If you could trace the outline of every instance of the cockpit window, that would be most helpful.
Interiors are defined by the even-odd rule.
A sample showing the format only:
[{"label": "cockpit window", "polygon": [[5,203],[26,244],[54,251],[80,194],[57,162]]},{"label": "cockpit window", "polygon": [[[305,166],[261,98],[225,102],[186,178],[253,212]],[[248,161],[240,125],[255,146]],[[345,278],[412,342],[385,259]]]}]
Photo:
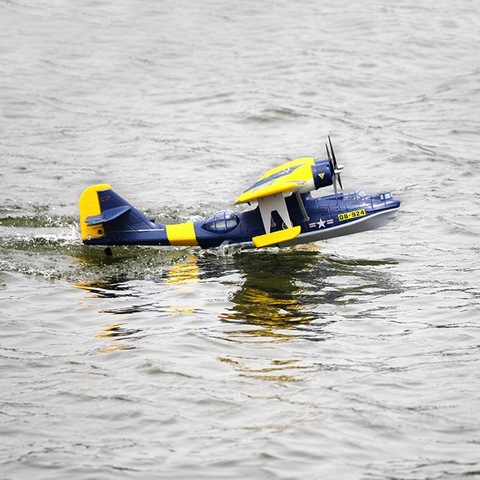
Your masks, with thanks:
[{"label": "cockpit window", "polygon": [[343,199],[346,200],[360,200],[366,197],[368,195],[362,190],[357,190],[357,191],[346,193],[343,195]]},{"label": "cockpit window", "polygon": [[365,193],[366,192],[362,190],[358,190],[354,193],[356,193],[357,199],[361,199],[366,197],[369,196]]},{"label": "cockpit window", "polygon": [[228,210],[216,213],[206,220],[202,226],[202,228],[210,232],[222,234],[227,233],[231,231],[237,227],[240,221],[238,216],[233,212]]}]

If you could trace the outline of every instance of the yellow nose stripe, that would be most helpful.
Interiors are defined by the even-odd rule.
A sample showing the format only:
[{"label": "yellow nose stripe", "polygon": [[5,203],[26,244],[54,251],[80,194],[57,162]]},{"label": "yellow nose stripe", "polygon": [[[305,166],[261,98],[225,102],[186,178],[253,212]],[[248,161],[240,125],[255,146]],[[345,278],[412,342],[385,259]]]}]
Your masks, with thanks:
[{"label": "yellow nose stripe", "polygon": [[172,225],[166,225],[166,231],[168,239],[171,245],[195,246],[199,245],[198,244],[195,233],[194,226],[193,222],[187,222],[187,223]]}]

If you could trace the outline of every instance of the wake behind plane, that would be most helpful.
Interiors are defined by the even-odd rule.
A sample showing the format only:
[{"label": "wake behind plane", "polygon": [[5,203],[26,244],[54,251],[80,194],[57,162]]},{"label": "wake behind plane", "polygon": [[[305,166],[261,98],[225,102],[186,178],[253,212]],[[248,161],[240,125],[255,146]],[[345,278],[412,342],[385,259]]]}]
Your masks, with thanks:
[{"label": "wake behind plane", "polygon": [[[161,224],[148,217],[121,197],[107,184],[94,185],[84,190],[79,200],[81,238],[85,245],[100,245],[197,246],[204,248],[212,248],[231,245],[260,248],[265,247],[286,247],[323,240],[379,228],[396,218],[401,203],[388,192],[370,195],[360,190],[344,193],[340,173],[343,167],[338,165],[330,137],[326,145],[327,159],[318,160],[308,157],[295,159],[268,171],[236,199],[236,204],[257,204],[254,208],[242,212],[226,210],[215,213],[205,220],[174,224]],[[323,197],[312,196],[311,192],[333,185],[334,193]]]}]

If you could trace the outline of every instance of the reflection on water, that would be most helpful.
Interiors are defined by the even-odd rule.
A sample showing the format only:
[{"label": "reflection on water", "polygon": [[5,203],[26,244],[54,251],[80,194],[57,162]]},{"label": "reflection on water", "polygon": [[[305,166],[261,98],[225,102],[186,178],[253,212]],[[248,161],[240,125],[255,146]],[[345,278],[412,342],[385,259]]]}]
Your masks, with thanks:
[{"label": "reflection on water", "polygon": [[[239,327],[225,329],[225,339],[247,346],[253,344],[254,355],[229,353],[220,357],[219,361],[229,364],[242,376],[281,383],[302,381],[313,370],[317,370],[318,366],[302,353],[296,354],[289,349],[279,348],[279,342],[291,342],[299,339],[320,342],[331,338],[333,330],[329,326],[336,322],[341,321],[347,316],[363,315],[360,308],[350,308],[350,305],[369,304],[372,295],[385,295],[398,290],[398,286],[381,267],[390,261],[376,262],[343,259],[324,255],[316,244],[277,251],[251,251],[228,257],[218,264],[200,259],[202,276],[214,275],[225,278],[232,271],[238,273],[239,280],[229,298],[229,306],[218,316],[226,325]],[[265,348],[258,349],[257,344],[260,339]]]},{"label": "reflection on water", "polygon": [[[96,266],[103,265],[107,277],[74,284],[78,288],[84,290],[99,298],[115,300],[115,306],[98,310],[99,314],[120,315],[125,316],[143,312],[159,312],[165,315],[190,315],[195,313],[198,307],[198,302],[178,303],[177,300],[189,294],[188,285],[200,281],[200,272],[196,257],[192,255],[188,255],[185,260],[171,267],[164,273],[163,264],[152,265],[149,249],[142,249],[142,256],[122,253],[121,255],[107,256],[94,249],[92,256],[84,255],[76,257],[81,262]],[[142,338],[141,329],[126,328],[123,323],[109,323],[101,327],[101,332],[94,334],[94,337],[108,339],[109,343],[100,351],[104,353],[135,348],[131,342]],[[136,288],[136,281],[147,279],[155,284],[161,284],[168,285],[171,291],[163,295],[161,290],[157,290],[149,294]],[[140,275],[132,275],[131,263],[135,264],[136,271],[142,271]],[[126,306],[117,306],[124,301],[128,302]],[[148,266],[144,263],[147,258]]]},{"label": "reflection on water", "polygon": [[196,282],[200,281],[200,270],[198,264],[197,259],[194,255],[190,255],[187,260],[174,266],[168,270],[165,280],[167,284],[179,285],[179,286]]},{"label": "reflection on water", "polygon": [[[296,334],[303,325],[307,325],[318,318],[317,305],[319,300],[319,291],[323,288],[324,274],[317,269],[323,261],[323,257],[316,248],[311,247],[307,249],[297,249],[275,252],[250,252],[250,255],[238,255],[234,257],[233,264],[240,273],[243,280],[236,291],[230,296],[231,306],[219,318],[224,321],[245,324],[252,328],[246,329],[242,328],[241,332],[259,336],[272,337],[278,339],[288,339],[292,334]],[[290,329],[296,330],[296,332],[286,333]]]},{"label": "reflection on water", "polygon": [[[222,335],[225,340],[241,343],[256,338],[275,342],[286,341],[299,337],[313,341],[324,341],[330,334],[325,327],[342,318],[338,312],[348,305],[366,303],[371,296],[383,295],[399,290],[386,271],[379,268],[390,261],[374,262],[353,261],[323,255],[316,245],[280,250],[241,251],[231,254],[219,251],[201,251],[183,250],[183,258],[167,266],[163,260],[153,269],[150,254],[144,258],[127,256],[100,258],[107,276],[75,285],[106,301],[106,308],[98,309],[99,313],[125,317],[131,323],[133,314],[154,313],[161,323],[161,316],[183,315],[201,325],[211,318],[211,312],[215,310],[217,318],[227,326]],[[133,330],[120,323],[108,323],[97,336],[114,338],[116,344],[127,337],[139,338],[139,330]],[[113,262],[116,274],[120,265],[125,273],[133,263],[139,272],[143,265],[148,273],[132,279],[126,273],[111,277],[108,262]],[[363,315],[361,309],[355,309],[349,316]],[[221,359],[225,361],[237,361],[232,359]],[[103,351],[112,351],[110,347]]]},{"label": "reflection on water", "polygon": [[236,356],[229,354],[217,359],[222,362],[230,365],[243,376],[257,379],[283,383],[288,382],[297,382],[302,380],[304,374],[317,368],[317,367],[310,364],[306,364],[302,358],[291,358],[287,359],[269,358],[264,358],[240,356]]},{"label": "reflection on water", "polygon": [[193,255],[189,255],[186,260],[172,267],[166,272],[165,279],[165,283],[171,286],[175,290],[173,298],[183,299],[174,303],[167,309],[166,313],[172,315],[190,315],[195,313],[204,304],[201,301],[192,299],[193,293],[191,285],[200,281],[200,269],[198,265],[197,257]]},{"label": "reflection on water", "polygon": [[131,296],[131,291],[126,278],[124,279],[116,277],[114,278],[106,278],[101,280],[79,283],[75,283],[75,287],[92,293],[101,298],[117,298],[123,295]]},{"label": "reflection on water", "polygon": [[[227,258],[214,267],[203,259],[201,263],[202,276],[215,275],[222,279],[222,273],[217,270],[223,267],[228,275],[228,268],[238,272],[240,279],[236,289],[230,296],[230,306],[218,317],[223,321],[242,325],[241,333],[286,340],[292,336],[301,335],[317,342],[326,338],[322,328],[335,321],[337,310],[343,306],[357,302],[373,294],[383,294],[399,290],[386,273],[373,268],[390,262],[377,262],[374,266],[368,262],[343,260],[322,254],[317,244],[276,251],[256,251],[244,252]],[[245,324],[252,328],[245,329]]]},{"label": "reflection on water", "polygon": [[133,341],[138,335],[141,331],[137,329],[131,329],[125,328],[122,324],[114,323],[102,325],[102,332],[93,335],[96,338],[103,338],[108,340],[107,345],[101,349],[101,353],[106,353],[123,350],[127,350],[135,348],[132,343],[127,342],[131,336]]}]

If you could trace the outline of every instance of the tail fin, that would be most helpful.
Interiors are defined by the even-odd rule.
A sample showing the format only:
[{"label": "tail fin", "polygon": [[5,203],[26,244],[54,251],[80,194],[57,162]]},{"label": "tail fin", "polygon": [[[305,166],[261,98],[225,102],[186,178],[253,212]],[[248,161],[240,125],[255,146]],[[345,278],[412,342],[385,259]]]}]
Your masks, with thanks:
[{"label": "tail fin", "polygon": [[139,211],[112,190],[110,185],[106,184],[100,184],[91,186],[84,190],[80,197],[79,203],[81,236],[83,242],[103,243],[100,239],[115,236],[118,240],[119,235],[135,231],[155,228],[155,224]]}]

